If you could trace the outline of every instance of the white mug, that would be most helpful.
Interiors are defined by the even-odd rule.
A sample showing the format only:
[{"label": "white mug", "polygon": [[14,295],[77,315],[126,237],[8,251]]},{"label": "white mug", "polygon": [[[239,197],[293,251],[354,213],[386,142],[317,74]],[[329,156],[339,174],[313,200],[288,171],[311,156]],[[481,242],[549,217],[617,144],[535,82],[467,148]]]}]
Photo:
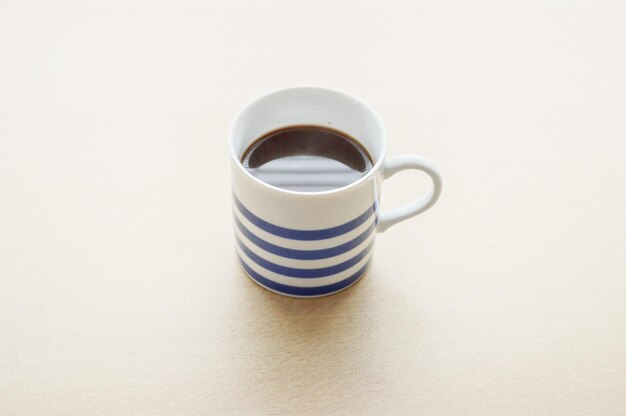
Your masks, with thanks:
[{"label": "white mug", "polygon": [[[241,111],[232,124],[229,138],[236,250],[245,273],[255,282],[265,288],[280,294],[296,297],[314,297],[327,295],[343,290],[358,281],[365,273],[372,255],[375,235],[395,224],[425,211],[435,203],[441,193],[442,185],[440,173],[432,162],[420,156],[410,155],[397,156],[386,160],[387,136],[382,122],[378,115],[365,104],[346,93],[320,87],[295,87],[275,91],[255,99]],[[355,182],[337,189],[317,192],[304,192],[282,189],[261,181],[243,167],[241,157],[250,144],[266,133],[289,125],[310,125],[329,126],[344,132],[358,140],[372,157],[372,169]],[[379,201],[384,180],[405,169],[418,169],[428,174],[432,180],[432,187],[424,196],[399,208],[379,213]]]}]

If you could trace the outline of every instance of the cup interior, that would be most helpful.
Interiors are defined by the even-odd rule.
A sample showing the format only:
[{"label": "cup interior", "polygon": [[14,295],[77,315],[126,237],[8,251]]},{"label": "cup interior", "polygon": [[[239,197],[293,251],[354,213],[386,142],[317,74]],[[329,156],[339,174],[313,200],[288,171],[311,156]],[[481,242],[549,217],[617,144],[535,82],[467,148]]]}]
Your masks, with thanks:
[{"label": "cup interior", "polygon": [[246,106],[236,118],[230,130],[230,144],[232,156],[240,163],[241,157],[250,144],[267,132],[291,125],[316,125],[330,127],[344,132],[359,141],[366,149],[373,160],[374,170],[382,163],[386,149],[386,138],[384,126],[378,115],[365,104],[349,95],[338,91],[316,87],[296,87],[276,91],[256,99]]}]

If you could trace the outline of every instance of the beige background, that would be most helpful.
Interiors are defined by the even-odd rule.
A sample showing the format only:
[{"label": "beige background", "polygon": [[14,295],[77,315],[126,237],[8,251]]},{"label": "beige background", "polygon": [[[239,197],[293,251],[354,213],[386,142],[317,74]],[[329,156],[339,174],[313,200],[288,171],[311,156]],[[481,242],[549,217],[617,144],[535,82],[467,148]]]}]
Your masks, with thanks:
[{"label": "beige background", "polygon": [[[626,415],[626,62],[624,58],[626,10],[623,2],[418,2],[316,1],[226,2],[194,1],[21,2],[0,2],[0,414],[5,415],[282,415],[305,414],[455,415]],[[379,236],[372,269],[365,279],[344,293],[319,300],[292,300],[264,291],[245,278],[234,260],[226,140],[229,121],[249,99],[268,90],[294,84],[317,84],[348,90],[378,110],[389,129],[391,155],[417,151],[435,160],[444,174],[444,193],[436,208]],[[425,190],[426,180],[408,172],[386,183],[383,208],[393,207]]]}]

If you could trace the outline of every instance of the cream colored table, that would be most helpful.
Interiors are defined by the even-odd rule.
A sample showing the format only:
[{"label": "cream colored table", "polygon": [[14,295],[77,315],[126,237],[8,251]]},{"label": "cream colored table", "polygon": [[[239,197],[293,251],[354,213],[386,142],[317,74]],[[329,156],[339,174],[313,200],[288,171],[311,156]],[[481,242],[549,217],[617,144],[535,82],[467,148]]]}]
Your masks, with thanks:
[{"label": "cream colored table", "polygon": [[[189,2],[8,2],[0,3],[0,415],[306,415],[310,414],[441,415],[626,415],[626,66],[624,51],[626,9],[622,2],[449,2]],[[233,252],[226,138],[230,118],[251,98],[273,88],[296,84],[319,84],[347,90],[378,110],[389,128],[392,154],[419,152],[437,161],[445,178],[443,198],[432,210],[379,236],[372,269],[361,282],[341,294],[317,300],[293,300],[264,291],[242,275]],[[386,182],[383,208],[393,207],[423,191],[427,181],[410,172]]]}]

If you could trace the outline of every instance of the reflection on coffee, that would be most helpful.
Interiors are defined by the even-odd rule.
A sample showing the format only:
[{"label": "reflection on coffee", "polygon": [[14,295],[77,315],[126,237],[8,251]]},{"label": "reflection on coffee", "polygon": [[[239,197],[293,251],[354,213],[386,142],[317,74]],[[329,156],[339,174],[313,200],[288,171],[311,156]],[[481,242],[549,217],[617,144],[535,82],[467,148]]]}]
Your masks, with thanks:
[{"label": "reflection on coffee", "polygon": [[286,127],[266,133],[251,144],[242,155],[242,162],[245,169],[260,180],[274,186],[289,190],[304,192],[314,192],[330,190],[343,187],[352,183],[365,175],[372,167],[371,157],[360,143],[345,133],[331,128],[311,125],[298,125]]}]

